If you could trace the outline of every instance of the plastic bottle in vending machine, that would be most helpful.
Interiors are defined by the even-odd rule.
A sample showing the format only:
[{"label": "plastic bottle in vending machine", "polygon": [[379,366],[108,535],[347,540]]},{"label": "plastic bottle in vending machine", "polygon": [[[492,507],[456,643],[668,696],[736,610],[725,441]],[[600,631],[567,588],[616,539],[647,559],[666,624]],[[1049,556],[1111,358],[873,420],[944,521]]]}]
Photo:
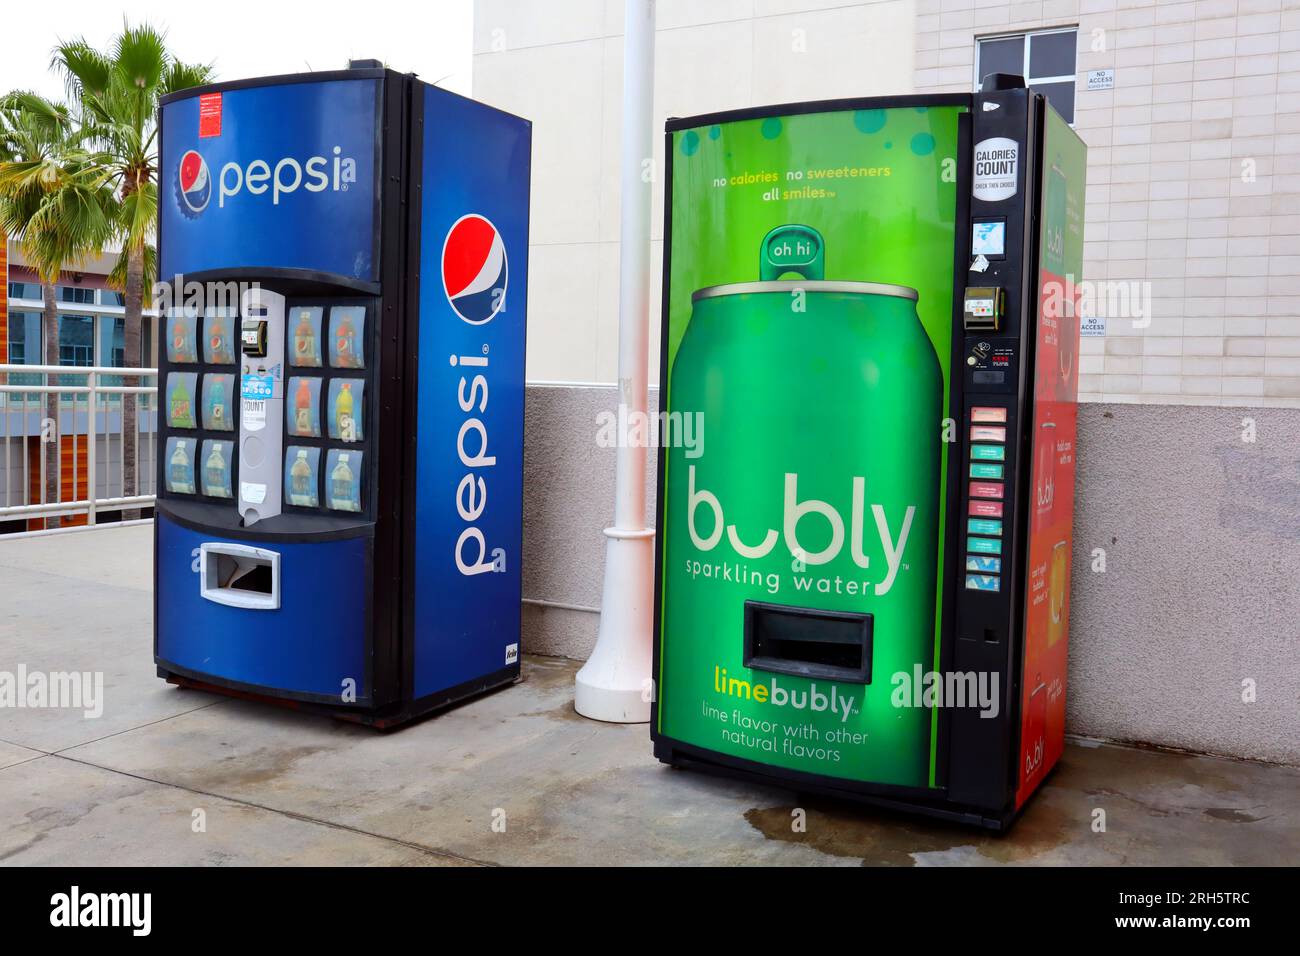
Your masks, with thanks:
[{"label": "plastic bottle in vending machine", "polygon": [[304,449],[299,449],[290,471],[291,503],[297,506],[306,507],[312,507],[316,505],[315,496],[312,486],[312,469],[308,460],[308,451]]},{"label": "plastic bottle in vending machine", "polygon": [[223,453],[221,442],[214,442],[209,456],[205,464],[205,493],[210,496],[221,497],[229,497],[227,473],[227,467]]},{"label": "plastic bottle in vending machine", "polygon": [[170,490],[180,493],[193,494],[194,490],[190,457],[186,449],[186,440],[179,440],[169,462],[169,480]]},{"label": "plastic bottle in vending machine", "polygon": [[353,489],[354,475],[348,464],[349,454],[343,453],[338,456],[337,463],[330,476],[331,507],[338,510],[356,510],[353,500]]},{"label": "plastic bottle in vending machine", "polygon": [[350,367],[355,365],[355,328],[349,315],[345,312],[340,321],[336,331],[336,347],[338,362],[340,366]]},{"label": "plastic bottle in vending machine", "polygon": [[295,365],[311,365],[320,364],[315,360],[316,352],[315,333],[308,310],[303,310],[300,314],[300,319],[295,331],[294,338]]},{"label": "plastic bottle in vending machine", "polygon": [[295,419],[294,432],[299,435],[309,435],[313,434],[311,408],[311,390],[308,381],[304,378],[299,380],[299,384],[295,395]]},{"label": "plastic bottle in vending machine", "polygon": [[214,428],[225,428],[225,419],[226,401],[224,385],[220,377],[215,377],[210,392],[210,417]]},{"label": "plastic bottle in vending machine", "polygon": [[183,376],[177,378],[177,383],[171,394],[170,403],[170,423],[173,427],[188,428],[195,427],[192,398]]},{"label": "plastic bottle in vending machine", "polygon": [[340,391],[335,403],[336,431],[339,438],[344,441],[355,441],[355,424],[353,416],[354,402],[349,382],[340,385]]}]

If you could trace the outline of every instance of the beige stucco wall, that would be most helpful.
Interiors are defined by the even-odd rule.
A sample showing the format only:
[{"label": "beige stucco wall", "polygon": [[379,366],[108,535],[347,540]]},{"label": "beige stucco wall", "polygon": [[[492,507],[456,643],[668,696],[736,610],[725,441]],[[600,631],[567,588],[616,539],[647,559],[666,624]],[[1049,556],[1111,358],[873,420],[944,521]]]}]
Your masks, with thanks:
[{"label": "beige stucco wall", "polygon": [[[529,318],[528,377],[532,381],[614,382],[617,374],[617,300],[623,0],[477,0],[475,12],[474,97],[529,118],[534,122]],[[911,91],[914,0],[889,0],[849,4],[815,0],[659,0],[656,45],[655,129],[662,130],[665,118],[771,103]],[[652,271],[657,277],[662,263],[662,181],[655,184],[652,220]],[[652,282],[651,369],[658,373],[659,285]],[[655,136],[655,163],[662,168],[662,136]]]}]

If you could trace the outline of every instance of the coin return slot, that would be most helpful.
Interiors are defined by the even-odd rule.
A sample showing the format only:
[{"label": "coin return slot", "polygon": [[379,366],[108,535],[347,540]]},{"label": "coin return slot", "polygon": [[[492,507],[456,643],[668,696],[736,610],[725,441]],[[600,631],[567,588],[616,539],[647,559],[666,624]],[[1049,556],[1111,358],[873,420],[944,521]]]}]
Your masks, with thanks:
[{"label": "coin return slot", "polygon": [[213,602],[241,608],[274,610],[280,607],[280,580],[279,553],[267,550],[229,543],[204,543],[200,549],[200,585],[202,598]]},{"label": "coin return slot", "polygon": [[872,614],[827,611],[746,601],[744,609],[744,665],[753,669],[813,678],[822,678],[860,683],[870,683],[872,633]]}]

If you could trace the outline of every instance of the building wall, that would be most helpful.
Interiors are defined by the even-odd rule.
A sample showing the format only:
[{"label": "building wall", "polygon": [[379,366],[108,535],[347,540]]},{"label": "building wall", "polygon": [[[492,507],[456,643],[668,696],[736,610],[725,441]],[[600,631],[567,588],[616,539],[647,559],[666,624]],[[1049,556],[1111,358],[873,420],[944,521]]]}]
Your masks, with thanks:
[{"label": "building wall", "polygon": [[[1151,298],[1145,318],[1109,317],[1105,336],[1083,339],[1081,366],[1082,401],[1300,407],[1300,111],[1286,106],[1300,93],[1300,2],[1293,0],[895,0],[850,3],[834,0],[662,0],[659,5],[655,120],[717,109],[842,96],[972,90],[976,37],[1055,26],[1079,26],[1077,127],[1090,147],[1085,280],[1146,283]],[[616,373],[617,263],[622,0],[478,0],[475,29],[475,96],[528,116],[535,121],[532,323],[528,371],[531,380],[612,381]],[[653,268],[661,264],[662,185],[655,192]],[[1087,92],[1088,70],[1115,69],[1113,90]],[[658,320],[658,285],[650,314]]]},{"label": "building wall", "polygon": [[[1300,631],[1300,440],[1300,416],[1291,410],[1093,403],[1080,408],[1066,728],[1073,733],[1300,765],[1300,657],[1294,651]],[[615,451],[595,445],[596,414],[617,407],[615,388],[536,386],[528,388],[525,479],[524,650],[585,660],[595,643],[604,559],[603,529],[613,518]]]},{"label": "building wall", "polygon": [[[1078,24],[1076,128],[1089,146],[1084,280],[1150,281],[1151,321],[1109,318],[1105,337],[1082,339],[1080,387],[1082,401],[1300,407],[1300,109],[1300,3],[1295,0],[1126,0],[917,0],[915,87],[919,93],[973,89],[975,37]],[[1114,89],[1088,92],[1089,70],[1114,69]]]},{"label": "building wall", "polygon": [[[617,316],[623,0],[478,0],[475,5],[474,98],[528,117],[534,124],[529,317],[528,376],[532,381],[614,382],[617,374]],[[791,101],[911,92],[913,0],[844,3],[833,0],[659,0],[656,45],[655,129],[661,131],[666,117]],[[652,271],[656,277],[662,265],[662,182],[656,182],[652,220]],[[659,285],[652,282],[651,370],[658,369]],[[662,136],[655,136],[656,169],[662,164]]]}]

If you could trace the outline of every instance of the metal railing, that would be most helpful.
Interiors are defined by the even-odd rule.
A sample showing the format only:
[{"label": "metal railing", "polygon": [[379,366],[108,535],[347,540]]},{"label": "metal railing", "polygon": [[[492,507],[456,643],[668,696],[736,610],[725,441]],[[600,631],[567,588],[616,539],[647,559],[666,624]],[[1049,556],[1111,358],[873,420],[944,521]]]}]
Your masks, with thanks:
[{"label": "metal railing", "polygon": [[[0,460],[4,467],[0,479],[0,522],[84,515],[93,526],[99,513],[153,507],[156,492],[158,413],[157,369],[95,366],[63,366],[0,364]],[[128,447],[125,421],[128,408],[135,409],[135,477],[128,489],[125,467]],[[50,500],[48,445],[55,444],[54,500]],[[69,452],[72,475],[65,501],[64,450]],[[124,379],[137,379],[141,384],[126,385]],[[32,477],[39,477],[38,487],[33,488]],[[58,396],[51,410],[50,396]]]}]

